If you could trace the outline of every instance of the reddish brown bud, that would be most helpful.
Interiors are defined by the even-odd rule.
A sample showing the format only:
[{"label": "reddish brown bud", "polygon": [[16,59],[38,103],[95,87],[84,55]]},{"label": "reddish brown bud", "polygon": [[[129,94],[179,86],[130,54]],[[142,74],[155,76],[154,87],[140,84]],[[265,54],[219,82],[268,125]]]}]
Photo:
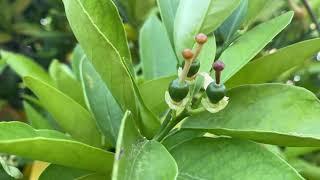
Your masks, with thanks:
[{"label": "reddish brown bud", "polygon": [[192,59],[194,55],[191,49],[184,49],[182,53],[182,55],[184,58],[184,59],[188,60]]},{"label": "reddish brown bud", "polygon": [[218,60],[219,61],[214,62],[213,67],[214,70],[220,72],[224,70],[225,66],[225,65],[222,61]]},{"label": "reddish brown bud", "polygon": [[201,45],[207,42],[208,38],[207,35],[206,35],[202,33],[198,34],[195,38],[195,40],[198,44],[202,44]]}]

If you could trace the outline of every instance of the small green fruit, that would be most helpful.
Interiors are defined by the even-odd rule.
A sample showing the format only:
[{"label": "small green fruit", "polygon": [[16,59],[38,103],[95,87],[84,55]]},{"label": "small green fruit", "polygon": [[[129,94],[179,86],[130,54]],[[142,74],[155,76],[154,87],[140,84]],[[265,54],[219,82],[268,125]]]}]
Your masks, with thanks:
[{"label": "small green fruit", "polygon": [[[193,75],[197,74],[200,68],[200,61],[198,60],[194,60],[191,65],[190,69],[187,75],[187,77],[190,77],[188,78],[195,76]],[[183,61],[182,66],[183,68],[185,64],[185,61]]]},{"label": "small green fruit", "polygon": [[211,82],[208,86],[206,90],[206,92],[207,96],[211,103],[215,104],[222,100],[226,95],[226,88],[223,84],[219,84],[219,85],[214,82]]},{"label": "small green fruit", "polygon": [[189,86],[188,84],[184,82],[180,82],[179,79],[174,79],[170,84],[168,90],[170,96],[172,100],[176,102],[180,102],[188,95],[189,91]]}]

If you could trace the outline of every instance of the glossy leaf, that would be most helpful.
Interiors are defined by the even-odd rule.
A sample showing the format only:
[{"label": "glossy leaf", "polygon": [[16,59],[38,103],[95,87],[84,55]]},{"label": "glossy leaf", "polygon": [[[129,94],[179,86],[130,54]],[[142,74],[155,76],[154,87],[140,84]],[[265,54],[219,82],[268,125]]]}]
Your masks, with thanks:
[{"label": "glossy leaf", "polygon": [[257,59],[249,63],[245,66],[230,79],[227,82],[227,87],[230,88],[240,85],[244,84],[248,84],[263,83],[271,81],[277,78],[283,73],[296,66],[302,65],[305,61],[312,58],[320,49],[320,39],[312,39],[314,40],[309,40],[297,43],[293,45],[283,48],[272,54],[267,55]]},{"label": "glossy leaf", "polygon": [[32,159],[44,161],[65,166],[89,170],[105,173],[111,172],[113,160],[113,154],[109,152],[75,141],[59,132],[50,130],[35,130],[26,124],[19,122],[2,122],[0,125],[1,130],[0,133],[0,151],[4,153],[19,155],[19,156]]},{"label": "glossy leaf", "polygon": [[167,33],[172,44],[172,47],[174,44],[173,38],[174,30],[174,22],[176,14],[176,12],[180,2],[180,0],[157,0],[158,7],[160,11],[162,21],[166,28]]},{"label": "glossy leaf", "polygon": [[283,160],[262,146],[252,142],[226,138],[197,138],[183,143],[177,146],[170,151],[177,163],[179,168],[179,175],[177,179],[188,179],[192,180],[199,179],[237,179],[241,180],[250,179],[281,180],[285,179],[296,180],[302,180],[303,178],[291,167]]},{"label": "glossy leaf", "polygon": [[217,1],[218,0],[203,0],[199,1],[191,0],[184,0],[180,2],[177,12],[174,24],[174,39],[176,52],[179,58],[182,59],[181,53],[185,48],[189,48],[194,46],[194,37],[199,33],[203,33],[208,34],[212,32],[220,26],[232,13],[236,9],[240,3],[240,0]]},{"label": "glossy leaf", "polygon": [[187,119],[182,128],[202,130],[210,132],[214,134],[223,135],[247,139],[269,144],[288,146],[320,146],[320,132],[318,126],[320,125],[318,119],[320,115],[320,103],[314,94],[302,88],[288,85],[274,84],[264,84],[260,85],[251,85],[238,87],[230,90],[227,94],[230,98],[230,102],[226,108],[218,113],[212,114],[208,112],[202,112]]},{"label": "glossy leaf", "polygon": [[[77,180],[85,178],[95,173],[91,171],[84,170],[73,168],[66,167],[53,164],[50,164],[41,175],[39,178],[39,180],[52,180],[56,179],[63,180]],[[101,178],[99,179],[95,179],[98,180],[104,180]],[[106,177],[105,178],[106,180]]]},{"label": "glossy leaf", "polygon": [[86,107],[82,91],[82,88],[80,83],[76,78],[69,67],[67,65],[63,64],[56,60],[53,60],[49,68],[49,73],[52,78],[54,81],[55,87],[68,96],[80,104],[84,107]]},{"label": "glossy leaf", "polygon": [[231,16],[226,19],[223,24],[219,27],[219,31],[223,38],[225,43],[228,44],[230,43],[234,34],[240,27],[246,15],[248,7],[248,1],[250,0],[241,0],[239,7],[233,12]]},{"label": "glossy leaf", "polygon": [[27,118],[31,126],[36,129],[53,129],[49,122],[46,118],[42,116],[42,114],[37,111],[31,104],[26,101],[23,102],[25,112],[27,116]]},{"label": "glossy leaf", "polygon": [[25,77],[24,80],[25,85],[29,88],[36,94],[43,106],[54,118],[63,129],[73,137],[78,140],[94,146],[101,146],[101,136],[97,127],[95,121],[90,113],[79,104],[58,90],[51,86],[37,79],[30,77]]},{"label": "glossy leaf", "polygon": [[139,39],[140,54],[143,71],[143,74],[146,80],[149,80],[161,77],[166,76],[172,75],[177,73],[177,60],[174,52],[171,45],[164,26],[162,24],[156,15],[151,15],[147,20],[140,31],[140,41]]},{"label": "glossy leaf", "polygon": [[152,112],[157,115],[160,115],[165,112],[165,111],[168,107],[165,101],[165,93],[167,90],[169,86],[170,82],[176,78],[176,76],[168,76],[170,77],[166,77],[148,81],[140,85],[139,88],[141,92],[142,97],[147,107],[149,107]]},{"label": "glossy leaf", "polygon": [[7,64],[21,77],[29,76],[33,76],[37,77],[41,80],[47,83],[52,84],[54,83],[48,74],[41,66],[37,64],[32,60],[22,55],[13,53],[7,51],[1,50],[0,54],[2,60],[6,61]]},{"label": "glossy leaf", "polygon": [[123,112],[115,100],[108,88],[103,82],[101,78],[90,63],[90,62],[86,60],[82,60],[80,64],[80,75],[85,96],[88,103],[89,108],[92,112],[97,122],[98,126],[103,133],[106,139],[106,141],[110,143],[115,147],[118,133],[121,122],[123,116]]},{"label": "glossy leaf", "polygon": [[188,130],[183,129],[181,130],[176,131],[178,132],[174,132],[166,137],[162,142],[162,143],[166,148],[169,152],[170,151],[176,147],[186,142],[199,137],[202,137],[205,133],[200,131]]},{"label": "glossy leaf", "polygon": [[[66,14],[72,29],[76,37],[88,58],[92,63],[96,70],[107,85],[117,101],[121,106],[122,110],[130,109],[137,118],[138,116],[135,93],[132,80],[129,73],[133,71],[129,56],[128,48],[126,43],[124,30],[118,13],[116,8],[111,0],[99,0],[95,1],[77,0],[63,0],[64,3]],[[127,69],[125,65],[129,67]]]},{"label": "glossy leaf", "polygon": [[271,20],[261,24],[251,30],[240,37],[228,48],[223,52],[219,59],[223,61],[226,65],[226,67],[222,74],[222,81],[225,82],[237,72],[244,66],[262,50],[269,42],[289,24],[293,16],[293,12],[289,12],[282,15]]},{"label": "glossy leaf", "polygon": [[[130,112],[126,112],[124,119],[123,118],[118,138],[115,158],[112,177],[113,180],[122,180],[165,179],[175,179],[178,172],[176,164],[174,160],[167,150],[158,142],[153,140],[149,141],[142,137],[134,123],[133,117]],[[152,162],[152,166],[150,166],[150,162]]]}]

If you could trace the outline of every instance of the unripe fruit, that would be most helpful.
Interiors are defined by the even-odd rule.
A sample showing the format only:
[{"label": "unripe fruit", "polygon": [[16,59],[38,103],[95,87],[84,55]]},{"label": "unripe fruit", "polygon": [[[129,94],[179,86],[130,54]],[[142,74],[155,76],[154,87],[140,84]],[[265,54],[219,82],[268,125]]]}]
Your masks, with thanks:
[{"label": "unripe fruit", "polygon": [[[196,60],[192,62],[191,66],[187,75],[187,77],[190,77],[188,78],[195,76],[193,75],[197,74],[200,68],[200,61],[198,60]],[[183,61],[182,66],[183,68],[185,64],[185,61]]]},{"label": "unripe fruit", "polygon": [[211,82],[208,86],[206,90],[206,92],[207,96],[211,103],[216,104],[223,99],[226,95],[226,87],[222,84],[219,85],[214,82]]},{"label": "unripe fruit", "polygon": [[170,84],[168,90],[170,96],[172,100],[176,102],[180,102],[185,98],[186,98],[189,92],[189,86],[188,84],[184,82],[180,82],[179,79],[174,79]]}]

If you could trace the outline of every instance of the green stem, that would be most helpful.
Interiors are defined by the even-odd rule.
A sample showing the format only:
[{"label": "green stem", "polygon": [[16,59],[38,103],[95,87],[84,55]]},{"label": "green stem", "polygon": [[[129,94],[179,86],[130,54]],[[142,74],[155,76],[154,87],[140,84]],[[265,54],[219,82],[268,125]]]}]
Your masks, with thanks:
[{"label": "green stem", "polygon": [[320,24],[318,22],[317,18],[310,5],[308,1],[309,0],[301,0],[303,4],[307,10],[308,13],[311,19],[316,26],[317,32],[318,30],[318,35],[320,35]]},{"label": "green stem", "polygon": [[171,120],[165,128],[160,132],[158,134],[154,139],[160,142],[162,141],[173,128],[186,117],[189,116],[187,115],[186,110],[182,112],[179,116],[172,118],[171,119]]}]

